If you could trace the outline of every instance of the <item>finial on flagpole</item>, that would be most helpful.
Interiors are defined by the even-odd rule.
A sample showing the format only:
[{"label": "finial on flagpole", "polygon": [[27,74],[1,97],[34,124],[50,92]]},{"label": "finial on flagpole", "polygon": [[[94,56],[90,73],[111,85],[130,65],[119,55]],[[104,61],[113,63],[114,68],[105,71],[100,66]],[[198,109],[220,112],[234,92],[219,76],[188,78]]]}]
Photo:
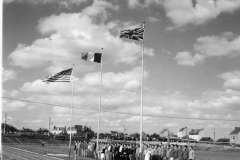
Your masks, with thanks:
[{"label": "finial on flagpole", "polygon": [[145,21],[143,21],[143,28],[145,28]]}]

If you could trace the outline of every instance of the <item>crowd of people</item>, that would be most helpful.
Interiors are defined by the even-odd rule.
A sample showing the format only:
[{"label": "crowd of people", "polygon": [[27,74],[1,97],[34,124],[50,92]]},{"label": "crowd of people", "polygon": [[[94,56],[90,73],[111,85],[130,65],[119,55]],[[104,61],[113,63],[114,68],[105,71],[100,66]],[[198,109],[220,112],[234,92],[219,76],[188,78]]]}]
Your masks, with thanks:
[{"label": "crowd of people", "polygon": [[186,146],[170,144],[171,145],[165,145],[161,143],[156,145],[147,144],[143,144],[142,150],[142,154],[141,154],[140,150],[140,146],[137,144],[112,143],[99,143],[98,148],[95,142],[76,141],[74,147],[75,158],[76,160],[78,156],[83,157],[88,157],[96,159],[105,160],[140,160],[141,156],[142,156],[142,160],[194,160],[195,158],[195,154],[192,146]]}]

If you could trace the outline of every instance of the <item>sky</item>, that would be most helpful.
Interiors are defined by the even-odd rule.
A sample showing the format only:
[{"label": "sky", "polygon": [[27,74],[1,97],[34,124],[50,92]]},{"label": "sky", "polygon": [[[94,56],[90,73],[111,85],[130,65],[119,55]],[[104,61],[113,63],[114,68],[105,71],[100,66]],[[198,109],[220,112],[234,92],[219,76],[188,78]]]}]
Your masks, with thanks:
[{"label": "sky", "polygon": [[[216,138],[228,138],[231,131],[239,125],[239,121],[204,120],[166,118],[158,116],[209,119],[240,120],[240,51],[240,0],[234,0],[120,0],[44,0],[40,1],[30,0],[3,0],[3,41],[2,64],[2,96],[7,97],[51,104],[53,105],[36,104],[27,102],[2,99],[2,118],[7,112],[8,116],[8,123],[20,129],[24,127],[35,129],[42,127],[47,128],[51,116],[51,130],[55,126],[70,126],[71,112],[70,108],[72,99],[71,83],[46,83],[41,81],[46,77],[70,68],[74,65],[74,88],[72,125],[87,125],[97,132],[98,112],[84,109],[99,109],[100,64],[88,62],[81,59],[81,53],[86,52],[102,53],[102,102],[101,109],[107,111],[140,114],[142,42],[119,38],[119,31],[141,27],[145,20],[144,47],[143,115],[152,115],[156,117],[143,116],[143,131],[150,134],[158,133],[166,127],[176,135],[179,129],[186,126],[191,129],[204,129],[207,137],[213,137],[213,130],[216,129]],[[101,113],[100,120],[100,132],[118,131],[123,132],[124,124],[128,134],[139,132],[140,122],[140,116],[127,114]]]}]

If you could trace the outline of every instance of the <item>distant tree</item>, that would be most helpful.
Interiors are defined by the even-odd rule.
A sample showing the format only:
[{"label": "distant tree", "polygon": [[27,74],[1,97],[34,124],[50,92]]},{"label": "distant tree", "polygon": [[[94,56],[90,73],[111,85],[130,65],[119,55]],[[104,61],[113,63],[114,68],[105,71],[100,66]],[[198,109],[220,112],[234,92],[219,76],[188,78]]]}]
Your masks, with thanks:
[{"label": "distant tree", "polygon": [[[5,131],[8,132],[18,132],[19,130],[13,126],[9,124],[6,124],[6,126]],[[2,132],[4,129],[4,127],[5,123],[2,123],[1,126]]]},{"label": "distant tree", "polygon": [[129,135],[131,136],[129,137],[139,138],[140,136],[140,134],[138,133],[134,133]]},{"label": "distant tree", "polygon": [[49,131],[49,130],[45,128],[38,128],[40,129],[36,130],[36,133],[42,134],[50,132]]},{"label": "distant tree", "polygon": [[24,128],[23,126],[23,130],[22,128],[21,132],[26,133],[34,133],[34,131],[33,130],[29,128]]},{"label": "distant tree", "polygon": [[151,138],[159,138],[159,134],[153,133],[151,136]]}]

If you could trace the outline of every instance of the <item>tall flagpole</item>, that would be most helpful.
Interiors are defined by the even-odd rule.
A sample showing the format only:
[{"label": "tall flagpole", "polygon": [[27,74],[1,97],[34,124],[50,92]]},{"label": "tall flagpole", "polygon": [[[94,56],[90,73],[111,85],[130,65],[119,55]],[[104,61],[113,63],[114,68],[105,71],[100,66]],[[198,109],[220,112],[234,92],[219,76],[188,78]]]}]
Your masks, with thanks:
[{"label": "tall flagpole", "polygon": [[74,89],[74,63],[73,65],[71,77],[72,83],[72,96],[71,109],[71,113],[70,128],[70,132],[69,147],[69,159],[70,159],[71,145],[71,137],[72,131],[71,133],[72,129],[72,122],[73,108],[73,103]]},{"label": "tall flagpole", "polygon": [[141,85],[141,110],[140,125],[140,160],[142,160],[142,158],[143,152],[142,154],[143,148],[142,139],[142,135],[143,129],[142,131],[143,127],[143,85],[144,69],[144,38],[145,26],[145,22],[143,22],[143,27],[144,31],[143,33],[142,48],[142,70]]},{"label": "tall flagpole", "polygon": [[[97,139],[97,149],[96,147],[97,151],[97,155],[100,155],[98,154],[99,144],[99,139],[100,125],[100,117],[101,103],[101,97],[102,83],[102,69],[103,55],[103,49],[102,47],[101,61],[100,76],[100,84],[99,99],[99,105],[98,120],[98,124]],[[98,158],[99,160],[99,157]]]}]

